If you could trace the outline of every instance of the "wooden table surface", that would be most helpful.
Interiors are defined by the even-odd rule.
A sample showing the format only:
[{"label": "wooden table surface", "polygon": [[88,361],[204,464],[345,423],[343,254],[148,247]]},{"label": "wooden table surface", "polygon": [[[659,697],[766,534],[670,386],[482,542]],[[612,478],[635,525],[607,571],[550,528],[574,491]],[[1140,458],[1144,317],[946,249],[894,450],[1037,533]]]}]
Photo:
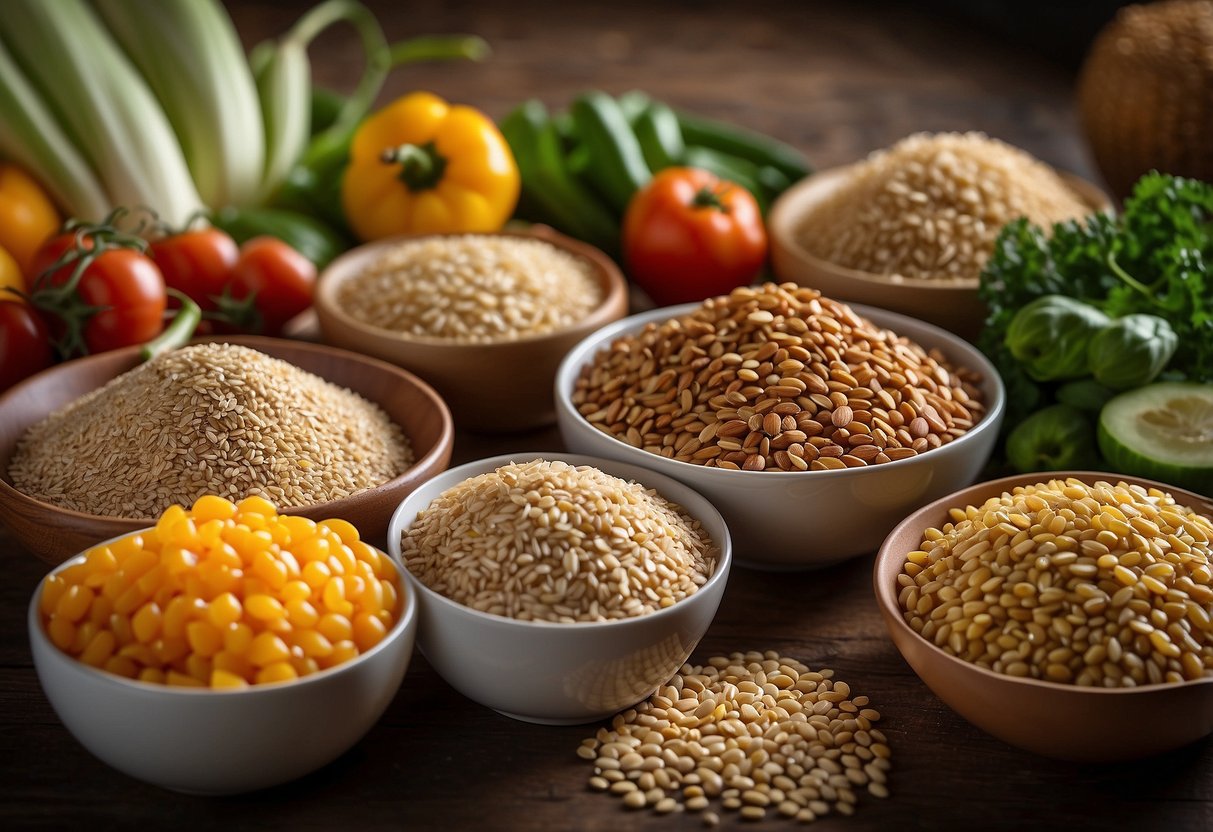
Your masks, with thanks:
[{"label": "wooden table surface", "polygon": [[[788,2],[546,3],[456,0],[446,3],[373,3],[392,39],[428,32],[475,32],[489,39],[496,52],[489,63],[407,68],[393,77],[383,99],[420,87],[500,116],[525,96],[561,106],[578,90],[595,86],[615,93],[639,87],[671,102],[776,134],[804,149],[820,167],[848,162],[916,130],[979,129],[1017,144],[1057,166],[1092,175],[1072,106],[1070,72],[986,35],[901,5]],[[132,780],[89,756],[66,732],[43,696],[32,667],[25,629],[25,607],[46,567],[0,530],[6,580],[0,583],[0,822],[7,828],[345,828],[603,830],[701,828],[696,817],[626,813],[619,801],[586,790],[588,767],[573,751],[595,727],[540,727],[510,720],[460,697],[416,656],[398,695],[378,725],[354,749],[326,768],[297,782],[256,794],[222,799],[182,796]],[[775,574],[736,569],[713,627],[694,653],[697,660],[732,651],[775,649],[815,667],[828,666],[881,711],[893,751],[890,799],[862,797],[855,816],[822,819],[819,829],[1213,829],[1213,742],[1207,741],[1142,763],[1100,766],[1061,763],[1016,750],[970,726],[939,701],[915,676],[888,640],[870,588],[871,556],[818,572]],[[280,31],[302,8],[298,3],[232,3],[232,14],[249,44]],[[347,89],[359,68],[347,35],[326,36],[312,54],[317,79]],[[560,448],[555,430],[510,437],[458,437],[455,462],[511,450]],[[769,828],[791,828],[783,818],[766,820]]]}]

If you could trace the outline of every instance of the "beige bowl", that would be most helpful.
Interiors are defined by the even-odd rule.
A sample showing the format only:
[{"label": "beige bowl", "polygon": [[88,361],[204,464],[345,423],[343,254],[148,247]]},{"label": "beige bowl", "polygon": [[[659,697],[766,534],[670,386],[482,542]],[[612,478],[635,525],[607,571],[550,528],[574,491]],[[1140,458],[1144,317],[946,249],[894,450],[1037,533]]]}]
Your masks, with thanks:
[{"label": "beige bowl", "polygon": [[437,338],[419,338],[371,326],[347,314],[337,302],[340,287],[388,250],[409,238],[391,238],[360,246],[333,261],[324,272],[318,284],[314,304],[324,342],[390,361],[424,378],[444,396],[461,428],[482,432],[508,432],[548,425],[556,418],[551,386],[561,359],[583,337],[627,313],[627,294],[625,280],[616,265],[601,251],[540,225],[523,232],[499,232],[499,235],[539,239],[588,262],[605,295],[600,306],[573,326],[553,333],[486,344],[465,344]]},{"label": "beige bowl", "polygon": [[[391,515],[399,501],[421,483],[448,467],[453,445],[453,426],[446,405],[428,385],[398,367],[363,356],[326,346],[253,336],[210,338],[250,347],[345,387],[379,405],[400,426],[412,445],[415,463],[396,478],[343,499],[297,508],[282,508],[283,514],[299,514],[313,519],[340,518],[353,523],[372,544],[381,542]],[[140,362],[138,346],[100,354],[60,364],[17,385],[0,398],[0,520],[23,546],[47,563],[57,563],[98,542],[148,526],[148,518],[127,518],[96,515],[69,510],[35,499],[13,487],[7,469],[18,441],[34,423],[136,366]]]},{"label": "beige bowl", "polygon": [[1213,502],[1190,492],[1148,480],[1115,474],[1086,472],[1054,472],[1014,476],[974,485],[932,502],[910,515],[892,531],[880,549],[874,565],[874,587],[879,607],[895,644],[911,667],[937,696],[968,721],[1005,742],[1042,755],[1068,760],[1098,762],[1139,758],[1177,748],[1213,733],[1213,677],[1186,682],[1111,689],[1082,687],[1003,675],[947,654],[913,630],[901,615],[896,582],[908,552],[918,549],[925,529],[946,524],[948,508],[979,504],[1012,488],[1054,478],[1075,477],[1087,483],[1103,480],[1157,487],[1171,493],[1180,503],[1207,515],[1213,515]]},{"label": "beige bowl", "polygon": [[[834,299],[866,304],[894,311],[932,323],[969,340],[974,340],[981,329],[987,310],[977,295],[978,279],[892,278],[888,276],[844,267],[822,259],[809,252],[800,244],[798,230],[804,218],[846,183],[855,168],[850,165],[818,172],[787,190],[774,204],[768,216],[772,266],[779,279],[815,288]],[[1111,210],[1112,204],[1106,195],[1095,186],[1071,174],[1058,173],[1093,213]]]}]

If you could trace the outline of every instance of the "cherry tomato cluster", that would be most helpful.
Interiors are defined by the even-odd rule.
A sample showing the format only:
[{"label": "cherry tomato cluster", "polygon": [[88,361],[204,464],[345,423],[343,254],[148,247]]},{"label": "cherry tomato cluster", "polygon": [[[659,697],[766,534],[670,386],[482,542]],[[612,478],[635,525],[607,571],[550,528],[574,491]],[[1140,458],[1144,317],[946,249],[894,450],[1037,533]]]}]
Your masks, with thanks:
[{"label": "cherry tomato cluster", "polygon": [[47,240],[34,256],[24,292],[0,290],[0,391],[62,359],[147,343],[160,335],[178,303],[173,295],[180,292],[202,309],[201,332],[280,334],[283,324],[310,305],[317,270],[310,261],[276,237],[258,237],[238,246],[230,235],[213,227],[164,235],[149,245],[104,224],[67,230]]}]

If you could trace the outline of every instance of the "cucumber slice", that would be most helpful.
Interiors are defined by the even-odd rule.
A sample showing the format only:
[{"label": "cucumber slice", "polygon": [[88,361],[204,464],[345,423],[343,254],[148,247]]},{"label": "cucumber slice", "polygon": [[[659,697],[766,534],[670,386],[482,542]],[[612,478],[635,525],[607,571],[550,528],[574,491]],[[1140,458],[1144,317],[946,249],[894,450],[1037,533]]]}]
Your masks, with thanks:
[{"label": "cucumber slice", "polygon": [[1101,410],[1098,438],[1101,451],[1115,471],[1171,483],[1200,493],[1213,495],[1213,385],[1192,383],[1164,382],[1149,385],[1123,393],[1110,400]]}]

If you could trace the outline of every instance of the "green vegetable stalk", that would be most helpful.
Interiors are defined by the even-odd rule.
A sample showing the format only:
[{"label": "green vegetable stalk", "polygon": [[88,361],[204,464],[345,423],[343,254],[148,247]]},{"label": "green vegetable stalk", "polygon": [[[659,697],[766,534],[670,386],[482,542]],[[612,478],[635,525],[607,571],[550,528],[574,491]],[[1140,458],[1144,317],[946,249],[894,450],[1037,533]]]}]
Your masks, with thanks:
[{"label": "green vegetable stalk", "polygon": [[1035,381],[1048,381],[1080,378],[1088,374],[1088,345],[1095,335],[1110,324],[1108,317],[1092,306],[1061,295],[1047,295],[1032,302],[1019,311],[1011,321],[1006,333],[1005,342],[1011,353]]},{"label": "green vegetable stalk", "polygon": [[1080,410],[1065,404],[1057,404],[1036,412],[1015,426],[1007,438],[1007,457],[1012,466],[1021,472],[1087,469],[1098,467],[1099,456],[1096,443],[1096,431],[1089,417]]},{"label": "green vegetable stalk", "polygon": [[1114,390],[1125,390],[1149,384],[1161,373],[1175,353],[1178,346],[1178,337],[1168,322],[1158,316],[1146,314],[1132,314],[1116,320],[1093,337],[1088,346],[1088,360],[1090,369],[1096,381]]}]

